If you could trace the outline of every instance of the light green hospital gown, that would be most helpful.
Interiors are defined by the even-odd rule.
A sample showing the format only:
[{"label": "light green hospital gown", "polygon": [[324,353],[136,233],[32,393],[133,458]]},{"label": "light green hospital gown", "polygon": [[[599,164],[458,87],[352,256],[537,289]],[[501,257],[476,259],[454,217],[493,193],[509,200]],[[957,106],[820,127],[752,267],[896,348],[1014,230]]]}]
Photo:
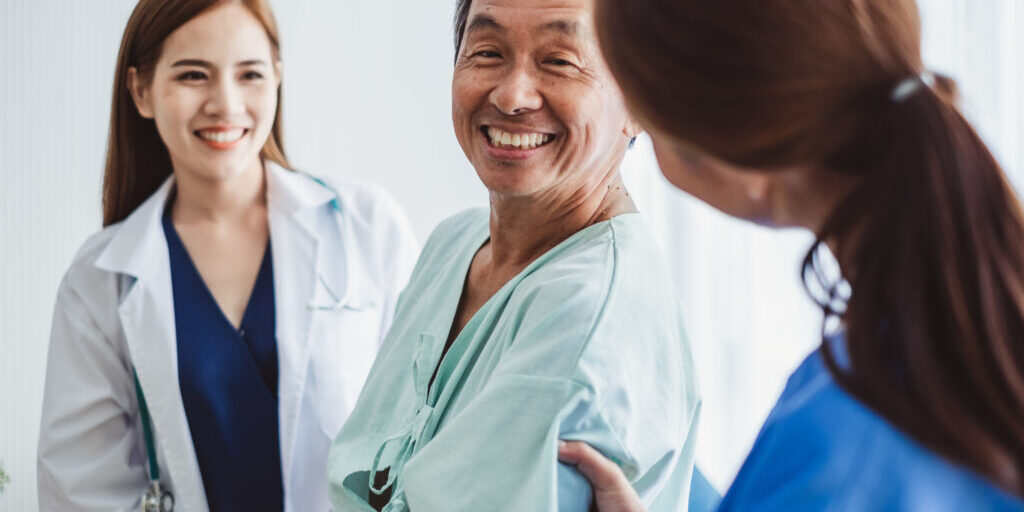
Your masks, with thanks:
[{"label": "light green hospital gown", "polygon": [[327,465],[334,511],[372,511],[367,501],[371,483],[393,486],[386,511],[586,511],[591,497],[588,483],[575,469],[557,462],[558,439],[585,440],[619,463],[651,511],[686,511],[700,401],[691,357],[673,281],[640,214],[625,214],[583,229],[540,257],[498,291],[469,321],[438,366],[472,258],[490,236],[487,210],[468,210],[443,222],[433,233],[398,304],[394,320],[354,410],[331,447]]}]

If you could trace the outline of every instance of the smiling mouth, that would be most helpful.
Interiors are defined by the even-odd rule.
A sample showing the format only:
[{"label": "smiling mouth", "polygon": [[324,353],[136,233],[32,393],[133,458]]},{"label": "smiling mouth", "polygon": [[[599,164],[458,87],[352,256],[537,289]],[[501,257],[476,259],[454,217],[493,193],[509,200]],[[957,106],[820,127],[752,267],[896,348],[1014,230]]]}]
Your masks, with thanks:
[{"label": "smiling mouth", "polygon": [[486,138],[490,146],[498,149],[515,150],[520,150],[522,151],[535,149],[550,144],[556,137],[555,135],[537,132],[533,133],[516,133],[506,132],[497,128],[489,126],[482,126],[480,129]]},{"label": "smiling mouth", "polygon": [[205,142],[221,145],[226,144],[231,144],[236,142],[246,135],[249,131],[248,129],[240,128],[224,130],[223,129],[203,130],[197,130],[193,132],[196,136]]}]

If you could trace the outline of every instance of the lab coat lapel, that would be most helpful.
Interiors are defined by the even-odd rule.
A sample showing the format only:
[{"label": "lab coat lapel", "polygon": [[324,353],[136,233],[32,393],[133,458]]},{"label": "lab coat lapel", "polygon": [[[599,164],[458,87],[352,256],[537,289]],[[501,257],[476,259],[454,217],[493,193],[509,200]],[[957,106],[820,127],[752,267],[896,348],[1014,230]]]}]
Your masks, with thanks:
[{"label": "lab coat lapel", "polygon": [[178,509],[207,511],[206,498],[178,383],[176,334],[169,258],[161,221],[168,195],[172,185],[172,179],[168,179],[161,188],[127,218],[96,263],[97,267],[123,275],[119,313],[131,361],[134,366],[152,418],[157,451],[162,473],[171,477]]},{"label": "lab coat lapel", "polygon": [[276,305],[276,332],[279,362],[279,420],[283,478],[287,488],[291,478],[296,446],[296,438],[298,427],[313,340],[311,335],[315,312],[312,306],[317,303],[321,280],[322,240],[318,233],[322,232],[324,209],[319,207],[334,199],[334,195],[327,189],[305,176],[285,170],[268,162],[268,191],[269,219]]}]

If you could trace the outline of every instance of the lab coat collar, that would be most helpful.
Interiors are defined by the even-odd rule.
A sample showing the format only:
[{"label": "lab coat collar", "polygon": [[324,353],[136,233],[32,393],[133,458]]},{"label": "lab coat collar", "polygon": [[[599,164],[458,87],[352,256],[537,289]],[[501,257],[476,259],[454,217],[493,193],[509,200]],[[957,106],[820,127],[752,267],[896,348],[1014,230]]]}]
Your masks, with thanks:
[{"label": "lab coat collar", "polygon": [[114,236],[96,261],[96,267],[107,271],[129,275],[138,278],[149,275],[154,267],[160,264],[161,259],[153,257],[156,252],[166,253],[166,242],[160,225],[165,206],[173,184],[173,176],[167,179],[150,197],[124,220]]},{"label": "lab coat collar", "polygon": [[295,214],[302,210],[318,207],[335,199],[336,195],[330,188],[304,174],[287,170],[269,160],[266,164],[267,171],[268,201],[272,208],[278,209],[287,214]]},{"label": "lab coat collar", "polygon": [[[172,175],[149,198],[124,220],[118,231],[95,263],[98,268],[139,278],[150,275],[153,268],[161,259],[152,257],[156,251],[166,252],[166,241],[159,227],[174,180]],[[328,187],[300,173],[289,171],[274,163],[266,161],[268,208],[281,210],[284,214],[295,215],[304,210],[318,207],[336,199],[335,193]]]}]

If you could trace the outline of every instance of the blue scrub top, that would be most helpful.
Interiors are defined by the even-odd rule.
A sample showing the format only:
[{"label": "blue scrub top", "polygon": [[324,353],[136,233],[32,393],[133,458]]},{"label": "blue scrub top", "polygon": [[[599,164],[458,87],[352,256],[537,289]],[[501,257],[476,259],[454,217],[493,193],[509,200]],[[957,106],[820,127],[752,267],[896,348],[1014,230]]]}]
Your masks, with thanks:
[{"label": "blue scrub top", "polygon": [[[751,452],[722,502],[720,511],[884,511],[1024,511],[1024,502],[1003,492],[981,477],[938,456],[908,437],[839,387],[827,369],[819,349],[808,357],[790,378],[782,395],[762,428]],[[845,344],[841,336],[829,341],[840,365],[845,365]]]},{"label": "blue scrub top", "polygon": [[269,241],[240,327],[237,331],[223,313],[195,266],[174,227],[168,210],[164,216],[163,223],[170,258],[177,340],[179,386],[210,510],[282,510],[284,496],[279,443],[277,391],[278,367],[275,331],[275,306],[271,250]]}]

